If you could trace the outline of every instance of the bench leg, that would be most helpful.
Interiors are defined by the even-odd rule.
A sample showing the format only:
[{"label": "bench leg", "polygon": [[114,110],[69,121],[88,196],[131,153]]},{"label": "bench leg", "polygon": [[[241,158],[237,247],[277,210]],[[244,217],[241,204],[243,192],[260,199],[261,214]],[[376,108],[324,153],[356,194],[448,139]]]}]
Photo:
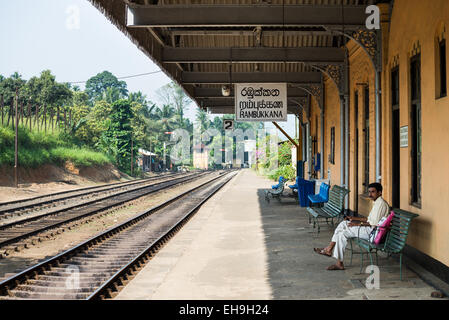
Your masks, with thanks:
[{"label": "bench leg", "polygon": [[400,253],[400,260],[399,258],[400,262],[400,281],[402,281],[402,253]]},{"label": "bench leg", "polygon": [[362,274],[363,265],[364,261],[363,256],[364,258],[364,252],[361,252],[361,264],[359,274]]},{"label": "bench leg", "polygon": [[352,238],[349,239],[350,245],[350,252],[351,250],[350,262],[349,266],[352,266],[353,254],[353,247]]},{"label": "bench leg", "polygon": [[371,251],[368,252],[370,260],[370,265],[373,265],[373,260]]}]

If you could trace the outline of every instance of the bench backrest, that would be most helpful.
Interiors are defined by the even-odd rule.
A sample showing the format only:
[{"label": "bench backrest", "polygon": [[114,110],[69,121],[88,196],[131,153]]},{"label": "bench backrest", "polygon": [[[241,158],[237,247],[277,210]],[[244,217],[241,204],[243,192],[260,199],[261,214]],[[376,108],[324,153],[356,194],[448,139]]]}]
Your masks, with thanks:
[{"label": "bench backrest", "polygon": [[397,253],[401,252],[405,245],[409,230],[411,222],[414,218],[418,217],[418,215],[410,212],[398,209],[393,209],[394,213],[395,213],[391,224],[389,232],[387,234],[385,242],[384,250],[393,253]]},{"label": "bench backrest", "polygon": [[330,185],[329,185],[325,183],[321,183],[320,188],[319,195],[323,200],[328,201],[329,197],[329,193]]},{"label": "bench backrest", "polygon": [[329,198],[328,202],[325,203],[323,209],[327,212],[331,211],[330,212],[334,213],[334,215],[338,215],[339,214],[343,211],[344,207],[344,203],[345,197],[350,191],[342,187],[335,185],[334,185],[330,191],[329,194]]}]

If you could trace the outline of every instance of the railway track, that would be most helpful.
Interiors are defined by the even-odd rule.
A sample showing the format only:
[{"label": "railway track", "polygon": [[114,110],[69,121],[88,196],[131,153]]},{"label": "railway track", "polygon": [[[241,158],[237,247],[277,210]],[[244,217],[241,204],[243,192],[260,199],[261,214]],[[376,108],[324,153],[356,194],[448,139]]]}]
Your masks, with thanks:
[{"label": "railway track", "polygon": [[233,171],[210,179],[206,182],[136,216],[58,255],[29,268],[5,280],[0,283],[0,299],[105,299],[113,297],[135,274],[194,214],[198,208],[231,179],[236,175]]},{"label": "railway track", "polygon": [[162,174],[160,176],[137,180],[103,185],[77,189],[48,194],[30,198],[0,203],[0,225],[4,224],[8,221],[15,217],[19,217],[24,215],[35,214],[43,210],[59,205],[65,205],[85,199],[94,198],[99,195],[109,194],[121,190],[126,190],[135,186],[142,185],[163,179],[167,179],[183,175],[181,174]]},{"label": "railway track", "polygon": [[37,235],[42,233],[62,226],[74,221],[103,212],[152,193],[184,183],[198,179],[212,173],[201,173],[178,177],[156,183],[140,185],[103,196],[97,198],[72,205],[53,208],[47,212],[42,214],[29,216],[19,220],[5,224],[0,225],[0,249],[5,253],[12,251],[16,251],[21,248],[19,244],[23,247],[41,240]]}]

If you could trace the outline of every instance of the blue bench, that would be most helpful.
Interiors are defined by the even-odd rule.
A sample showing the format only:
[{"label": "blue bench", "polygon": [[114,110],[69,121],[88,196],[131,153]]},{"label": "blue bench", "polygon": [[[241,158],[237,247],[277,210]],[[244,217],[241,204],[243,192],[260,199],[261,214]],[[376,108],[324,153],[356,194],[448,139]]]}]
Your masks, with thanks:
[{"label": "blue bench", "polygon": [[271,195],[272,198],[277,198],[279,202],[281,201],[281,197],[283,193],[285,185],[288,180],[282,177],[281,176],[282,180],[280,179],[279,187],[275,189],[267,190],[265,192],[265,200],[268,202],[270,202],[269,196]]},{"label": "blue bench", "polygon": [[281,183],[285,183],[287,180],[282,176],[280,176],[279,179],[278,184],[272,186],[272,189],[276,190],[277,189],[280,187]]},{"label": "blue bench", "polygon": [[304,179],[300,177],[296,177],[296,183],[293,185],[289,185],[288,187],[293,191],[297,190],[295,191],[297,192],[300,185],[303,184],[304,180]]},{"label": "blue bench", "polygon": [[312,205],[319,204],[323,204],[329,201],[329,193],[330,187],[329,185],[325,183],[321,183],[320,188],[319,194],[315,195],[308,195],[308,198],[310,202]]}]

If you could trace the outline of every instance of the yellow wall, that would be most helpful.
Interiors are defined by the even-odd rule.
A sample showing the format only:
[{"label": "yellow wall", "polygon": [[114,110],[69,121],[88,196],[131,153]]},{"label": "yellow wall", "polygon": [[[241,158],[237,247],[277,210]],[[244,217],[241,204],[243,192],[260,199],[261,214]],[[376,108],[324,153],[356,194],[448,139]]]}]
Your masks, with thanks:
[{"label": "yellow wall", "polygon": [[[421,52],[422,138],[422,206],[418,208],[410,204],[411,174],[411,148],[401,148],[400,155],[401,185],[400,208],[421,215],[413,223],[408,239],[410,245],[449,266],[449,97],[436,99],[436,37],[440,34],[444,26],[449,29],[449,1],[445,0],[424,1],[420,0],[396,0],[390,22],[385,20],[385,13],[382,17],[383,49],[383,60],[381,110],[381,182],[384,187],[384,197],[391,205],[392,195],[392,124],[391,87],[390,79],[392,66],[399,64],[400,72],[400,126],[410,126],[410,60],[412,50],[419,43]],[[347,44],[349,55],[349,85],[350,111],[349,126],[350,134],[349,157],[349,209],[355,211],[357,198],[359,203],[358,212],[367,215],[372,204],[363,196],[364,154],[363,116],[364,112],[364,86],[369,85],[370,103],[370,183],[375,181],[376,142],[375,137],[375,75],[374,68],[367,54],[354,41]],[[325,138],[324,171],[328,179],[327,170],[331,171],[331,184],[340,184],[340,101],[337,88],[328,78],[325,82]],[[359,182],[356,186],[355,159],[355,124],[357,120],[359,125],[359,143],[358,168]],[[335,164],[331,165],[328,161],[330,150],[330,127],[335,127]],[[357,89],[359,93],[359,118],[355,119],[354,94]],[[388,6],[382,6],[382,12],[388,12]],[[446,30],[446,41],[449,34]],[[411,145],[409,131],[409,147]],[[447,60],[449,63],[449,48]]]},{"label": "yellow wall", "polygon": [[[384,66],[384,80],[383,90],[385,94],[382,108],[384,125],[383,154],[383,175],[387,198],[391,200],[391,111],[390,74],[394,59],[398,59],[400,76],[400,126],[410,126],[409,119],[410,112],[409,71],[412,48],[419,42],[421,53],[422,137],[422,209],[410,205],[411,172],[410,153],[410,148],[401,148],[401,208],[421,215],[413,222],[408,244],[449,266],[449,130],[449,97],[436,99],[435,58],[435,39],[442,25],[449,27],[449,2],[445,0],[422,1],[418,0],[396,0],[391,21],[387,63]],[[446,42],[449,35],[446,31]],[[411,142],[409,133],[409,147]]]}]

